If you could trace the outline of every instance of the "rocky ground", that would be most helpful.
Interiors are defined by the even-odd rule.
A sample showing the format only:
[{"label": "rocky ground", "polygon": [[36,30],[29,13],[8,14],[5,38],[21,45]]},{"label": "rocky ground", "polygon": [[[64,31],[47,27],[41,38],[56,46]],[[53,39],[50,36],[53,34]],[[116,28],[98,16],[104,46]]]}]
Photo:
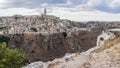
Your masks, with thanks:
[{"label": "rocky ground", "polygon": [[[120,39],[119,35],[115,35],[117,36],[113,39],[110,38],[110,36],[108,40],[105,40],[105,43],[103,45],[97,46],[92,49],[92,51],[90,50],[87,51],[82,53],[76,53],[68,55],[65,56],[65,57],[58,59],[56,59],[50,62],[46,62],[46,63],[39,61],[41,62],[38,62],[32,63],[25,67],[26,68],[120,68]],[[88,52],[90,53],[85,53]]]}]

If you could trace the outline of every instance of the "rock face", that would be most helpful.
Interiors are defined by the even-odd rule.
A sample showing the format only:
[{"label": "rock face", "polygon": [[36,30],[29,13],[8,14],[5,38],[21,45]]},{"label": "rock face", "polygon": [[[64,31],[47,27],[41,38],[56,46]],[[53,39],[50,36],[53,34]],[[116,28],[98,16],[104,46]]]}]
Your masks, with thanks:
[{"label": "rock face", "polygon": [[8,47],[12,48],[16,48],[16,47],[20,49],[20,51],[25,52],[27,56],[28,60],[28,62],[41,61],[50,61],[56,58],[58,58],[62,57],[67,53],[82,52],[87,50],[90,48],[95,46],[96,44],[97,37],[98,33],[97,34],[91,31],[88,31],[87,28],[82,28],[80,27],[84,25],[82,25],[78,22],[76,22],[68,20],[64,20],[54,16],[50,15],[41,16],[37,15],[28,16],[14,15],[16,16],[8,17],[0,17],[0,35],[1,33],[0,39],[4,39],[0,41],[4,41],[8,42]]},{"label": "rock face", "polygon": [[97,41],[97,46],[103,45],[104,44],[106,40],[114,39],[115,37],[115,35],[113,33],[109,32],[102,31],[104,32],[100,33],[102,34],[98,36]]},{"label": "rock face", "polygon": [[[99,45],[102,47],[99,47],[88,54],[84,53],[86,52],[80,53],[76,53],[69,55],[66,56],[62,58],[53,60],[53,61],[45,63],[39,62],[32,63],[25,67],[22,68],[119,68],[120,66],[120,36],[117,36],[117,37],[111,40],[110,41],[110,36],[108,40],[107,39],[103,45]],[[42,67],[37,67],[37,66],[41,66]],[[109,48],[108,46],[109,44]],[[106,47],[107,45],[107,49]]]},{"label": "rock face", "polygon": [[[66,38],[64,35],[64,33],[57,33],[51,34],[48,38],[48,35],[36,34],[20,34],[12,35],[8,35],[5,37],[9,38],[8,41],[8,47],[12,48],[16,47],[20,49],[20,51],[22,51],[26,53],[28,57],[28,61],[30,62],[39,61],[48,61],[53,60],[53,59],[62,57],[67,53],[82,52],[83,52],[95,46],[96,44],[96,39],[97,39],[94,33],[86,31],[77,31],[79,32],[72,33],[72,35],[67,34]],[[0,38],[1,39],[2,39],[2,35]]]}]

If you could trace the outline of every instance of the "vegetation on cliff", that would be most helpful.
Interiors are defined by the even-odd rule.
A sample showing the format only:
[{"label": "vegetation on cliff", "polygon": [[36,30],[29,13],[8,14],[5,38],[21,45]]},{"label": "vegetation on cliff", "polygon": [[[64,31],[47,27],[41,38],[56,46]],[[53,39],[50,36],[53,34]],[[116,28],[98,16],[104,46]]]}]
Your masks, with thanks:
[{"label": "vegetation on cliff", "polygon": [[24,65],[24,62],[26,58],[25,55],[26,54],[20,53],[18,49],[11,49],[6,47],[6,43],[4,42],[0,44],[0,68],[19,68]]}]

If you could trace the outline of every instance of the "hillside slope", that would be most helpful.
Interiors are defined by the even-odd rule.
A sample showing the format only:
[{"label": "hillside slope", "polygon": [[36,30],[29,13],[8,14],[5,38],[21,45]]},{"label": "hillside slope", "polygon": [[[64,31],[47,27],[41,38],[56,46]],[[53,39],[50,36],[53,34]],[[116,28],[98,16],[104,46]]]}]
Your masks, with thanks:
[{"label": "hillside slope", "polygon": [[32,63],[24,68],[33,68],[31,67],[36,68],[120,68],[120,37],[118,36],[114,37],[116,38],[105,40],[105,43],[104,44],[99,46],[99,47],[94,49],[90,52],[88,53],[90,54],[86,54],[87,51],[82,53],[75,53],[70,55],[66,55],[65,57],[58,59],[53,60],[55,61],[47,62],[48,63],[38,62]]}]

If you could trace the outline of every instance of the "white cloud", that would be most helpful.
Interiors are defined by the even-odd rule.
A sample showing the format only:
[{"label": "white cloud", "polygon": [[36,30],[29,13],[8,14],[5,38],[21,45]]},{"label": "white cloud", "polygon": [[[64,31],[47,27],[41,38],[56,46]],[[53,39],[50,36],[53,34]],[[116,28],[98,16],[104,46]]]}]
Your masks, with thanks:
[{"label": "white cloud", "polygon": [[74,3],[70,0],[66,0],[68,1],[65,3],[57,4],[52,5],[54,6],[60,6],[64,7],[72,5]]},{"label": "white cloud", "polygon": [[0,0],[0,8],[3,8],[8,6],[8,4],[13,3],[16,1],[14,0]]},{"label": "white cloud", "polygon": [[88,0],[86,3],[78,5],[78,6],[83,8],[86,9],[100,10],[101,11],[113,13],[120,13],[120,8],[119,10],[120,6],[120,0]]},{"label": "white cloud", "polygon": [[6,3],[8,1],[4,0],[0,0],[0,3]]},{"label": "white cloud", "polygon": [[[68,19],[78,21],[120,21],[120,13],[116,14],[112,14],[117,11],[118,12],[120,12],[119,8],[117,7],[120,7],[120,0],[89,0],[85,2],[87,3],[81,3],[83,4],[76,5],[72,7],[69,7],[69,8],[65,6],[73,5],[74,1],[70,0],[67,0],[66,4],[62,3],[64,4],[57,4],[56,6],[56,4],[53,6],[49,6],[49,4],[48,3],[44,3],[38,6],[41,6],[42,8],[36,8],[32,9],[24,8],[14,8],[0,9],[0,16],[11,16],[17,14],[28,15],[37,14],[41,14],[39,13],[43,12],[43,8],[45,7],[48,7],[48,14],[57,16],[63,19]],[[17,0],[0,0],[0,8],[3,7],[7,6],[5,5],[8,4],[13,3]],[[112,13],[106,13],[108,12],[114,12]],[[60,7],[55,7],[57,6],[62,6]],[[108,9],[110,10],[105,10]],[[107,12],[102,12],[105,11]]]},{"label": "white cloud", "polygon": [[119,10],[120,6],[120,0],[47,0],[49,1],[45,0],[0,0],[0,8],[10,8],[10,7],[14,8],[18,7],[18,8],[22,7],[27,8],[31,8],[44,7],[48,7],[52,8],[50,7],[54,6],[57,7],[55,6],[66,7],[79,7],[76,9],[87,10],[98,10],[106,12],[115,13],[120,13],[120,8]]},{"label": "white cloud", "polygon": [[92,7],[96,6],[101,5],[101,4],[103,0],[90,0],[85,4],[89,7]]},{"label": "white cloud", "polygon": [[49,5],[46,3],[44,3],[39,6],[43,7],[47,7]]},{"label": "white cloud", "polygon": [[67,19],[77,21],[120,21],[120,20],[119,17],[120,19],[120,14],[115,14],[107,13],[99,11],[95,10],[97,11],[83,11],[71,12],[71,10],[75,10],[75,8],[69,8],[71,9],[67,8],[59,7],[55,7],[51,9],[54,10],[50,13],[48,14],[53,15],[54,15],[59,17],[63,19]]},{"label": "white cloud", "polygon": [[112,8],[120,7],[120,0],[113,0],[107,5]]},{"label": "white cloud", "polygon": [[38,9],[33,9],[21,8],[10,8],[6,9],[3,9],[5,10],[0,9],[0,16],[12,16],[16,14],[27,15],[31,15],[34,14],[32,15],[36,14],[40,14],[41,13],[36,10]]},{"label": "white cloud", "polygon": [[0,0],[0,4],[4,4],[11,3],[15,2],[15,0]]},{"label": "white cloud", "polygon": [[66,4],[68,5],[72,4],[71,0],[68,0]]}]

